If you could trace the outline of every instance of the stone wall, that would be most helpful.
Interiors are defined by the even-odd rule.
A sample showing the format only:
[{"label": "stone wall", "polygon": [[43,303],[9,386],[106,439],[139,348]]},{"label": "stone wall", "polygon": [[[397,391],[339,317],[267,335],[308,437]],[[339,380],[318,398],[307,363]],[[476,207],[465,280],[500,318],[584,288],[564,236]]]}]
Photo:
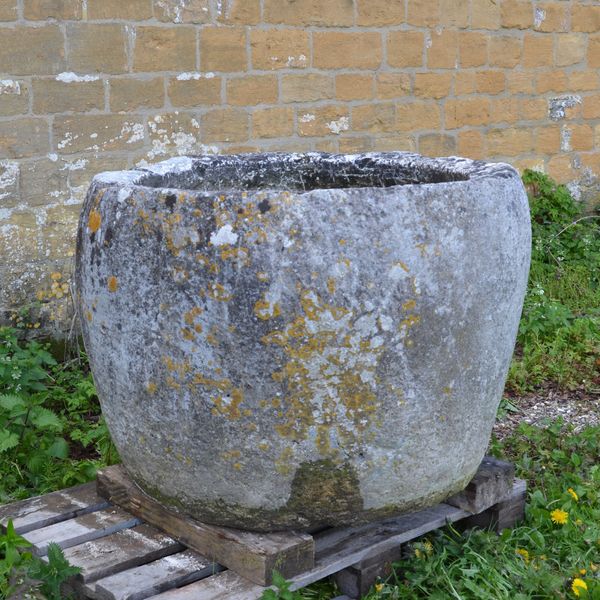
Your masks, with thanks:
[{"label": "stone wall", "polygon": [[78,212],[89,180],[98,171],[141,165],[177,154],[269,150],[356,152],[375,150],[410,150],[429,155],[459,154],[471,157],[505,160],[517,166],[542,169],[580,194],[593,196],[600,163],[600,5],[586,0],[529,1],[525,0],[0,0],[0,313],[8,320],[14,309],[35,304],[33,321],[47,331],[69,328],[68,297]]}]

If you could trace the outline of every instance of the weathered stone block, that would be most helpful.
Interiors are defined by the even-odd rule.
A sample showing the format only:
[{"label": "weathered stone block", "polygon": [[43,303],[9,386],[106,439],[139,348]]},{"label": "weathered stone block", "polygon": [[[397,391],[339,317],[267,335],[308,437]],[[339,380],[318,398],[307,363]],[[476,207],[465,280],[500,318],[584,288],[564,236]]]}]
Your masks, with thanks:
[{"label": "weathered stone block", "polygon": [[421,154],[432,157],[443,156],[451,156],[456,154],[456,140],[455,136],[434,133],[436,134],[424,134],[419,136],[418,143],[418,149]]},{"label": "weathered stone block", "polygon": [[424,129],[428,130],[441,128],[441,111],[439,105],[433,102],[424,101],[424,102],[399,103],[396,107],[396,131],[413,131],[417,129]]},{"label": "weathered stone block", "polygon": [[261,20],[261,11],[260,0],[224,0],[221,11],[217,16],[219,22],[244,25],[257,24]]},{"label": "weathered stone block", "polygon": [[250,106],[258,104],[273,104],[277,103],[278,97],[278,81],[275,75],[246,75],[248,76],[232,78],[227,81],[226,93],[227,103],[236,106]]},{"label": "weathered stone block", "polygon": [[247,70],[248,62],[246,51],[246,31],[242,28],[207,27],[201,30],[200,39],[200,66],[203,71],[222,71],[231,72]]},{"label": "weathered stone block", "polygon": [[222,99],[221,89],[222,79],[219,77],[207,77],[199,73],[185,73],[169,81],[168,88],[168,95],[173,106],[178,107],[198,107],[202,105],[210,105],[221,104]]},{"label": "weathered stone block", "polygon": [[49,138],[49,125],[45,118],[39,118],[23,117],[7,121],[0,121],[0,159],[5,158],[25,158],[49,152],[50,147]]},{"label": "weathered stone block", "polygon": [[293,102],[309,102],[330,99],[334,97],[334,81],[331,76],[317,73],[301,73],[299,74],[287,74],[282,77],[281,82],[281,98],[284,103]]},{"label": "weathered stone block", "polygon": [[326,3],[319,0],[264,0],[264,8],[263,19],[268,23],[287,25],[347,26],[354,25],[354,0],[330,0]]},{"label": "weathered stone block", "polygon": [[318,31],[313,33],[313,67],[321,69],[337,69],[342,68],[365,69],[377,69],[382,63],[382,35],[378,32],[348,32]]},{"label": "weathered stone block", "polygon": [[355,131],[369,131],[374,133],[387,132],[394,132],[396,127],[395,110],[395,105],[392,103],[382,103],[378,104],[368,104],[356,106],[352,108],[352,126]]},{"label": "weathered stone block", "polygon": [[175,112],[155,115],[147,120],[147,127],[151,148],[146,153],[146,160],[153,161],[158,158],[184,154],[200,154],[204,152],[200,137],[200,117],[194,114]]},{"label": "weathered stone block", "polygon": [[402,24],[405,19],[405,2],[402,0],[359,0],[357,4],[357,26],[378,27],[388,25],[392,25],[396,26]]},{"label": "weathered stone block", "polygon": [[92,183],[80,221],[76,279],[85,340],[105,416],[125,467],[147,493],[204,521],[261,530],[358,523],[434,504],[459,490],[473,477],[485,453],[513,350],[527,280],[531,238],[527,199],[518,174],[508,165],[488,165],[457,158],[437,160],[399,153],[349,156],[309,154],[180,157],[139,171],[100,174]]},{"label": "weathered stone block", "polygon": [[12,21],[16,20],[18,15],[17,8],[17,0],[4,0],[0,5],[0,21]]},{"label": "weathered stone block", "polygon": [[124,73],[127,69],[126,42],[125,28],[121,25],[115,24],[100,24],[78,23],[68,25],[67,30],[68,54],[68,63],[69,69],[78,73]]},{"label": "weathered stone block", "polygon": [[162,71],[193,71],[196,67],[196,34],[194,28],[185,26],[173,27],[139,26],[137,30],[133,59],[133,67],[135,71],[145,71],[149,72]]},{"label": "weathered stone block", "polygon": [[305,31],[294,29],[252,29],[250,33],[251,57],[253,69],[270,70],[288,68],[304,68],[310,66],[310,57],[309,34]]},{"label": "weathered stone block", "polygon": [[191,23],[200,24],[210,22],[210,0],[187,0],[183,2],[180,0],[154,0],[154,14],[157,19],[164,22],[183,23]]},{"label": "weathered stone block", "polygon": [[377,96],[378,99],[389,99],[404,98],[411,95],[412,86],[411,81],[411,76],[407,73],[391,73],[379,72],[376,80]]},{"label": "weathered stone block", "polygon": [[0,28],[0,63],[4,72],[10,73],[14,76],[23,75],[44,75],[55,74],[64,69],[64,39],[59,27],[55,25],[47,25],[40,27],[25,27],[20,25],[13,28]]},{"label": "weathered stone block", "polygon": [[134,150],[142,146],[144,141],[144,128],[143,121],[138,117],[134,116],[93,114],[93,115],[62,115],[54,117],[53,134],[58,154],[71,154],[81,152],[93,152],[119,150]]},{"label": "weathered stone block", "polygon": [[[149,19],[153,17],[152,0],[87,0],[87,17],[90,19],[108,20],[119,19],[135,21],[139,21]],[[80,4],[79,0],[76,2]]]},{"label": "weathered stone block", "polygon": [[252,137],[257,138],[265,138],[288,137],[293,135],[294,131],[294,110],[291,108],[285,108],[276,107],[272,108],[258,109],[252,112]]},{"label": "weathered stone block", "polygon": [[45,114],[71,111],[76,112],[85,112],[95,109],[103,110],[105,105],[104,84],[100,78],[90,81],[63,81],[55,79],[37,78],[32,80],[33,102],[33,112],[39,114]]},{"label": "weathered stone block", "polygon": [[69,198],[68,185],[68,171],[60,161],[53,161],[45,157],[24,163],[20,166],[20,191],[23,199],[30,207],[43,206]]},{"label": "weathered stone block", "polygon": [[317,136],[338,135],[350,129],[349,106],[335,104],[321,107],[314,107],[299,109],[297,113],[298,134],[302,136]]},{"label": "weathered stone block", "polygon": [[395,67],[421,67],[424,63],[425,37],[423,33],[416,31],[390,31],[387,36],[387,61],[390,66]]},{"label": "weathered stone block", "polygon": [[82,17],[82,4],[81,0],[24,0],[23,15],[26,20],[44,20],[48,19],[63,20],[80,20]]},{"label": "weathered stone block", "polygon": [[109,96],[110,110],[116,112],[131,112],[141,108],[160,108],[164,106],[164,84],[161,76],[148,79],[128,78],[110,78]]},{"label": "weathered stone block", "polygon": [[468,125],[484,125],[490,122],[490,99],[483,97],[481,98],[469,98],[457,100],[448,99],[445,103],[445,118],[446,128],[453,129]]},{"label": "weathered stone block", "polygon": [[350,101],[353,100],[367,100],[374,97],[374,78],[372,74],[356,74],[344,73],[336,76],[335,81],[335,95],[338,100]]},{"label": "weathered stone block", "polygon": [[440,99],[449,95],[452,82],[452,73],[416,73],[414,81],[414,94],[419,97]]},{"label": "weathered stone block", "polygon": [[461,67],[478,67],[486,64],[488,60],[488,43],[497,38],[477,32],[461,32],[458,37],[459,55],[459,62]]},{"label": "weathered stone block", "polygon": [[222,142],[240,142],[248,140],[248,115],[245,111],[238,109],[218,109],[207,112],[202,116],[202,138],[205,143]]},{"label": "weathered stone block", "polygon": [[25,81],[12,79],[4,79],[0,81],[0,116],[11,116],[28,112],[29,108],[29,90]]},{"label": "weathered stone block", "polygon": [[20,165],[18,161],[10,160],[0,160],[0,206],[3,208],[11,208],[17,205],[20,201],[19,190],[19,185]]}]

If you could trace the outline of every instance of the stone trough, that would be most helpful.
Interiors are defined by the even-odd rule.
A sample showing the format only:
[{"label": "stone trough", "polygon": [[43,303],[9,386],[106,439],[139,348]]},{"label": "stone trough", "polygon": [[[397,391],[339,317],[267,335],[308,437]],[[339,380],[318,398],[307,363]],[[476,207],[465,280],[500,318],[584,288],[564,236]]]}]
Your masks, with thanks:
[{"label": "stone trough", "polygon": [[481,463],[490,435],[514,345],[527,280],[530,250],[528,202],[517,172],[506,164],[487,164],[458,158],[430,159],[407,153],[336,155],[312,153],[182,157],[139,170],[98,174],[92,182],[80,221],[76,277],[84,337],[104,414],[125,466],[137,484],[153,497],[205,522],[261,531],[360,523],[432,505],[465,487]]}]

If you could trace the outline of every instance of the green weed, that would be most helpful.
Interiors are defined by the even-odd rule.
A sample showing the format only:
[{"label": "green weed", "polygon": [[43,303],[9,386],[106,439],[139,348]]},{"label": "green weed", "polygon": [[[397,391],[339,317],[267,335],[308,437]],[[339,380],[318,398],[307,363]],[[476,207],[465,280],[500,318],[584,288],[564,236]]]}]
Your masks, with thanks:
[{"label": "green weed", "polygon": [[19,341],[18,330],[0,327],[0,502],[5,502],[84,482],[93,478],[99,466],[112,463],[118,459],[105,425],[100,416],[100,410],[93,382],[85,363],[81,360],[58,364],[46,346],[35,341]]},{"label": "green weed", "polygon": [[557,185],[545,175],[527,170],[522,178],[529,190],[533,242],[529,284],[518,334],[518,348],[510,368],[507,386],[514,391],[523,392],[550,381],[565,389],[580,387],[589,388],[598,385],[600,346],[600,220],[600,216],[583,214],[565,186]]},{"label": "green weed", "polygon": [[67,600],[60,588],[67,580],[80,572],[80,568],[71,566],[66,559],[62,550],[57,544],[52,543],[48,544],[47,559],[43,560],[33,555],[29,550],[31,543],[16,533],[12,521],[8,521],[5,533],[0,535],[0,599],[21,598],[39,598],[41,593],[46,600]]}]

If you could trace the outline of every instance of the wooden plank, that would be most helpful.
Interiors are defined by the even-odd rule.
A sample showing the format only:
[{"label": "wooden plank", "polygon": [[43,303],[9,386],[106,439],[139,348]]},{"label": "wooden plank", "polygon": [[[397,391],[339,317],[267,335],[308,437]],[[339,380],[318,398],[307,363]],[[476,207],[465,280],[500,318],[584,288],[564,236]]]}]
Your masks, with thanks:
[{"label": "wooden plank", "polygon": [[46,554],[48,543],[54,542],[64,549],[107,536],[124,529],[140,525],[141,521],[137,518],[117,507],[114,507],[82,515],[73,519],[55,524],[27,533],[24,537],[34,545],[34,550],[37,555],[42,556]]},{"label": "wooden plank", "polygon": [[121,466],[115,466],[99,471],[97,480],[99,494],[151,524],[161,529],[188,547],[238,573],[243,577],[259,585],[270,585],[272,581],[272,573],[275,568],[287,579],[314,567],[314,544],[313,537],[305,533],[295,532],[279,532],[262,534],[205,524],[175,511],[166,508],[148,496],[134,484]]},{"label": "wooden plank", "polygon": [[22,535],[31,531],[70,519],[83,514],[103,509],[109,507],[109,502],[97,494],[95,482],[90,483],[5,505],[0,507],[0,529],[4,530],[9,520],[12,519],[16,532]]},{"label": "wooden plank", "polygon": [[503,500],[481,513],[470,517],[461,521],[461,526],[465,528],[477,526],[483,528],[491,528],[498,533],[507,528],[512,527],[524,519],[527,485],[525,480],[516,479],[511,494]]},{"label": "wooden plank", "polygon": [[398,545],[392,548],[359,562],[339,571],[333,575],[335,581],[342,592],[354,598],[361,598],[365,596],[378,579],[385,579],[390,575],[392,568],[392,564],[401,560],[402,546]]},{"label": "wooden plank", "polygon": [[149,600],[258,600],[262,595],[266,588],[255,584],[243,578],[232,571],[229,570],[195,583],[151,597]]},{"label": "wooden plank", "polygon": [[512,489],[515,473],[514,465],[486,455],[472,480],[463,491],[447,499],[445,503],[476,514],[481,512],[500,501],[510,493]]},{"label": "wooden plank", "polygon": [[171,589],[176,588],[212,575],[223,568],[208,559],[190,550],[185,551],[171,555],[147,564],[138,566],[128,570],[99,580],[92,584],[94,597],[98,600],[141,600]]},{"label": "wooden plank", "polygon": [[298,589],[341,570],[351,565],[386,551],[440,527],[470,515],[471,514],[461,509],[444,504],[440,504],[433,508],[367,525],[332,529],[320,534],[315,537],[316,550],[315,567],[309,571],[291,578],[292,584],[291,589]]},{"label": "wooden plank", "polygon": [[122,571],[157,560],[165,556],[182,551],[184,547],[178,542],[147,524],[143,524],[136,527],[126,529],[99,539],[74,546],[65,550],[64,554],[70,564],[83,569],[76,579],[84,583],[90,583],[98,579],[107,577]]}]

